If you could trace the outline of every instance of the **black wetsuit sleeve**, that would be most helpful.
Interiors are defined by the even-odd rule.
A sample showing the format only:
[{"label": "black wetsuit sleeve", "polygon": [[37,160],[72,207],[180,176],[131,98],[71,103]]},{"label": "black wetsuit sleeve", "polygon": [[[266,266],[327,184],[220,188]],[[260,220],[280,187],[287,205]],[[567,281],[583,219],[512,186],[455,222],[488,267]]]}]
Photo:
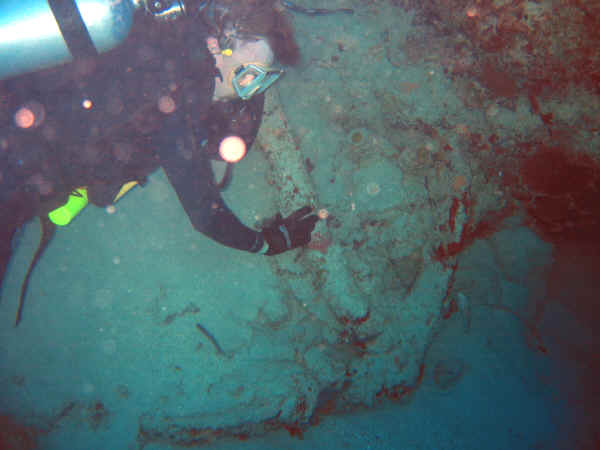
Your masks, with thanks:
[{"label": "black wetsuit sleeve", "polygon": [[177,149],[173,136],[184,137],[186,131],[181,121],[177,119],[176,114],[168,117],[156,144],[160,163],[195,229],[222,244],[234,248],[251,252],[258,252],[263,247],[264,241],[261,233],[245,226],[230,210],[221,197],[220,192],[215,184],[209,158],[199,149],[195,149],[191,154],[191,158],[186,159],[185,154]]}]

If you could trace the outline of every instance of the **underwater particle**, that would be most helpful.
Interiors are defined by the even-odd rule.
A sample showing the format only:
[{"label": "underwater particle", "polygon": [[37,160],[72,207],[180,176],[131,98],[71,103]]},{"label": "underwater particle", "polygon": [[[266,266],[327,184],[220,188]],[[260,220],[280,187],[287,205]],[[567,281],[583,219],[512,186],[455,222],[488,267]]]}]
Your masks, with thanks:
[{"label": "underwater particle", "polygon": [[369,182],[366,187],[366,190],[369,196],[375,196],[380,193],[381,189],[378,183],[374,182]]},{"label": "underwater particle", "polygon": [[466,16],[473,19],[478,17],[479,15],[479,9],[474,6],[470,6],[472,7],[468,7],[465,12]]},{"label": "underwater particle", "polygon": [[499,108],[497,104],[495,103],[493,103],[487,107],[485,113],[488,118],[491,118],[496,116],[499,112]]},{"label": "underwater particle", "polygon": [[89,99],[84,99],[82,102],[82,108],[90,110],[93,105],[92,101]]},{"label": "underwater particle", "polygon": [[25,129],[38,126],[42,124],[45,118],[45,110],[42,104],[34,101],[30,101],[25,103],[22,107],[17,110],[14,117],[15,124],[19,127]]},{"label": "underwater particle", "polygon": [[169,114],[174,112],[176,108],[175,102],[172,97],[171,97],[167,95],[164,95],[159,98],[158,103],[158,109],[162,112],[166,114]]},{"label": "underwater particle", "polygon": [[113,205],[110,205],[106,206],[105,210],[107,214],[111,214],[111,215],[115,213],[116,211],[116,207]]},{"label": "underwater particle", "polygon": [[15,114],[15,122],[18,127],[23,128],[30,128],[34,123],[35,117],[32,111],[25,107],[21,107]]},{"label": "underwater particle", "polygon": [[328,218],[329,217],[329,213],[327,209],[323,208],[319,210],[317,214],[319,218],[319,219],[324,220]]},{"label": "underwater particle", "polygon": [[115,265],[119,265],[121,261],[119,256],[115,256],[112,261]]},{"label": "underwater particle", "polygon": [[238,136],[229,136],[224,138],[219,145],[219,154],[223,160],[229,163],[234,163],[238,162],[245,156],[246,152],[246,145],[245,141]]},{"label": "underwater particle", "polygon": [[358,131],[354,131],[351,135],[351,139],[352,143],[357,144],[361,143],[364,137],[363,136],[361,132],[357,130]]},{"label": "underwater particle", "polygon": [[361,146],[366,143],[369,136],[369,134],[367,130],[363,128],[357,128],[352,130],[351,130],[347,137],[350,144],[354,146]]}]

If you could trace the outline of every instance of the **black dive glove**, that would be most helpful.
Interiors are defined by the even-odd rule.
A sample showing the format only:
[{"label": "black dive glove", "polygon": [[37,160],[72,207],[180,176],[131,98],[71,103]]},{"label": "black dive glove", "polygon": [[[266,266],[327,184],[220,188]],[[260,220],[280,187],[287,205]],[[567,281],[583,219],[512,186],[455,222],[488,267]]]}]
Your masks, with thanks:
[{"label": "black dive glove", "polygon": [[319,219],[316,214],[309,214],[311,210],[310,206],[306,206],[297,210],[284,219],[279,212],[275,217],[274,222],[262,230],[263,236],[269,247],[265,255],[276,255],[297,247],[305,245],[310,241],[312,232],[316,223]]}]

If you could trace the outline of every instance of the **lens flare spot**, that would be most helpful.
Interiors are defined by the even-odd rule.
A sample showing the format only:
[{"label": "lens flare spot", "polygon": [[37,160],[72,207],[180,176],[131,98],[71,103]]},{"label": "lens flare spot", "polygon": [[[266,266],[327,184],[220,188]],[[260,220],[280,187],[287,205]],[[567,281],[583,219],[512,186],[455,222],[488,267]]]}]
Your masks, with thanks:
[{"label": "lens flare spot", "polygon": [[477,18],[479,15],[479,11],[476,7],[472,6],[472,7],[467,8],[465,12],[468,18]]},{"label": "lens flare spot", "polygon": [[21,128],[29,128],[34,125],[35,117],[32,111],[26,107],[22,107],[16,112],[15,117],[15,124]]},{"label": "lens flare spot", "polygon": [[230,163],[234,163],[239,161],[245,156],[246,152],[246,145],[243,139],[238,136],[229,136],[222,140],[219,146],[219,154],[223,160]]},{"label": "lens flare spot", "polygon": [[374,182],[369,182],[366,187],[366,190],[369,196],[375,196],[380,193],[381,189],[378,183]]},{"label": "lens flare spot", "polygon": [[317,214],[319,218],[319,219],[324,220],[328,218],[329,217],[329,213],[327,209],[323,208],[319,210]]},{"label": "lens flare spot", "polygon": [[17,110],[14,117],[15,124],[19,127],[25,129],[33,127],[37,127],[42,124],[45,118],[45,109],[39,102],[31,101],[26,103]]},{"label": "lens flare spot", "polygon": [[176,108],[176,105],[174,99],[170,96],[166,95],[159,97],[158,104],[158,108],[162,113],[166,114],[170,114],[174,112]]}]

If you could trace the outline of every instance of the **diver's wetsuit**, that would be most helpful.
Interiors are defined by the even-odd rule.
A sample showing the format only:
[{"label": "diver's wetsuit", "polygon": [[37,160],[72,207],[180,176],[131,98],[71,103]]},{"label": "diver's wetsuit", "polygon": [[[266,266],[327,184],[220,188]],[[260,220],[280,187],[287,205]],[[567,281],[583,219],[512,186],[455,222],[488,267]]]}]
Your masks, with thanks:
[{"label": "diver's wetsuit", "polygon": [[[257,252],[263,245],[262,234],[243,225],[224,204],[212,175],[209,152],[230,129],[238,130],[250,147],[258,129],[264,99],[260,96],[246,103],[235,102],[228,106],[212,104],[216,63],[204,44],[206,36],[196,21],[183,19],[173,23],[159,24],[140,15],[131,34],[120,47],[95,60],[77,61],[68,65],[0,82],[0,282],[10,258],[12,237],[19,226],[38,215],[42,215],[66,202],[69,192],[78,187],[87,185],[91,203],[102,205],[110,203],[121,185],[130,180],[143,181],[146,175],[162,165],[194,227],[218,242],[238,249]],[[17,128],[13,115],[22,106],[31,101],[40,103],[46,112],[42,125],[26,129]],[[162,114],[156,105],[161,94],[174,98],[177,109],[173,114]],[[92,108],[81,107],[84,99],[92,100]],[[223,120],[230,113],[236,121]]]}]

